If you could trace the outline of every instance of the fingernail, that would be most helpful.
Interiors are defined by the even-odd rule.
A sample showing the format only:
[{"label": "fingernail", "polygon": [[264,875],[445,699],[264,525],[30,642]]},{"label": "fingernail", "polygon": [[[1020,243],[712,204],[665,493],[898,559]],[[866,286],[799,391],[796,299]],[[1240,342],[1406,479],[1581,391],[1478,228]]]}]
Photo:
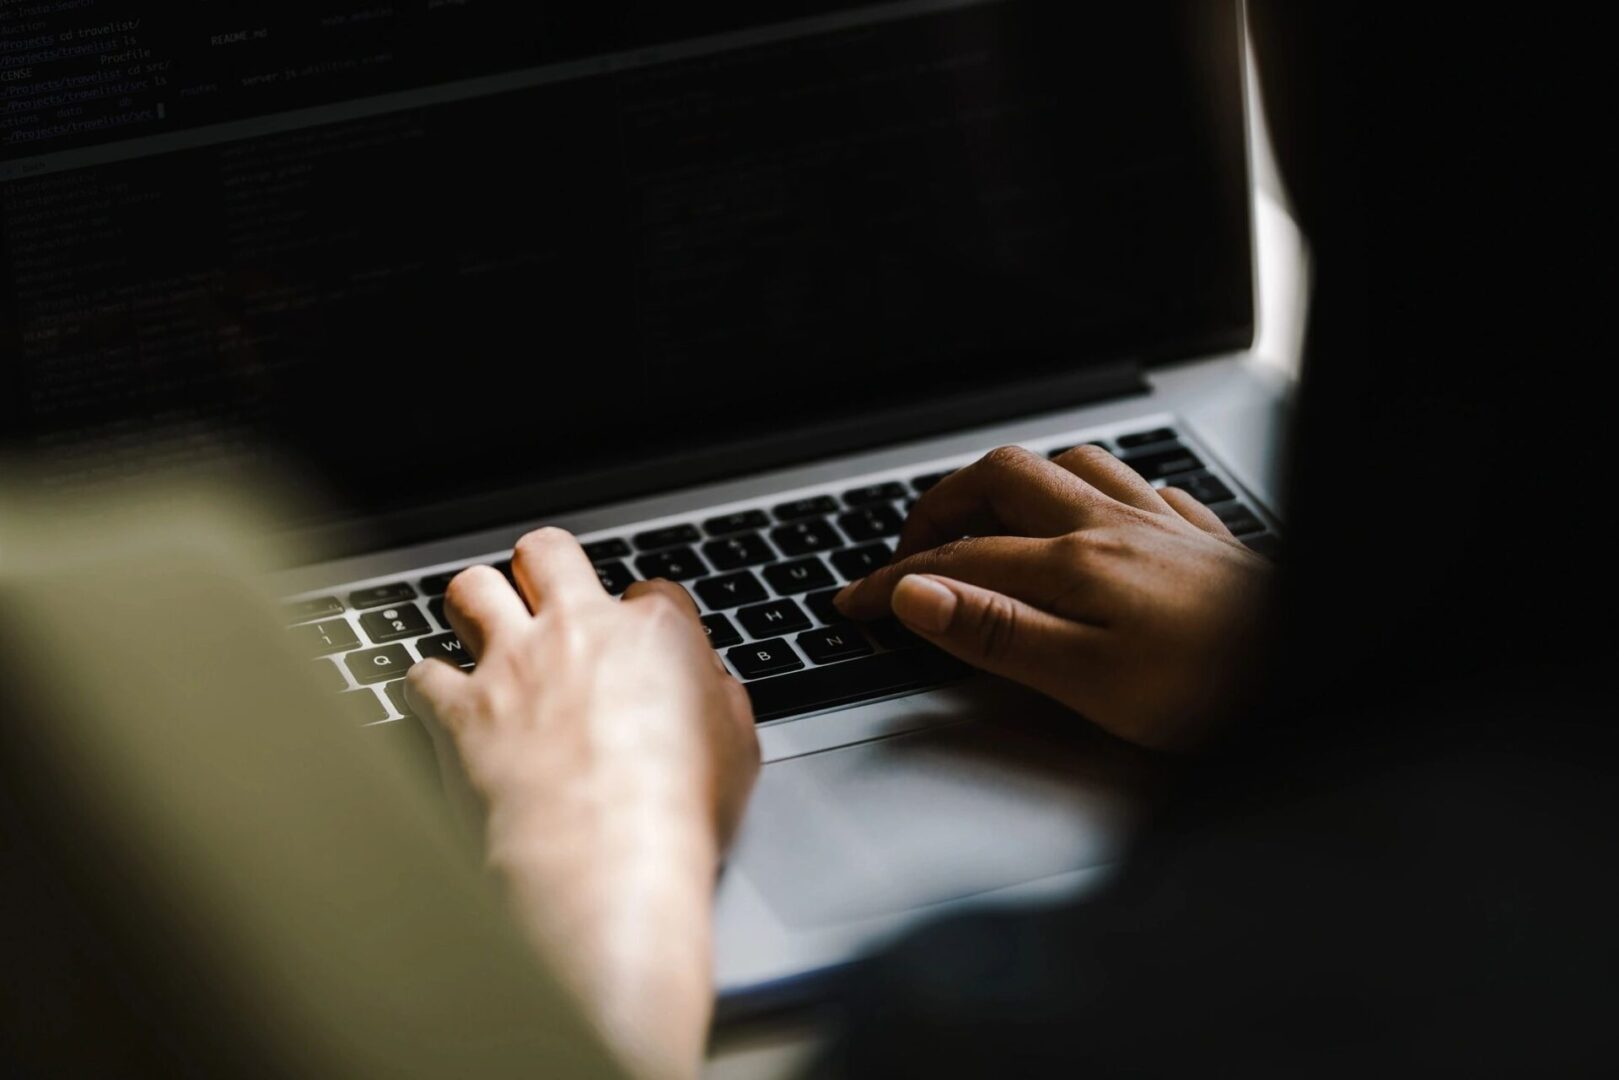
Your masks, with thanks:
[{"label": "fingernail", "polygon": [[934,579],[914,574],[903,577],[893,592],[891,604],[895,615],[906,624],[928,633],[943,633],[950,626],[957,603],[957,598],[954,592]]},{"label": "fingernail", "polygon": [[852,595],[864,579],[862,578],[849,583],[845,586],[834,596],[833,600],[834,606],[841,610]]}]

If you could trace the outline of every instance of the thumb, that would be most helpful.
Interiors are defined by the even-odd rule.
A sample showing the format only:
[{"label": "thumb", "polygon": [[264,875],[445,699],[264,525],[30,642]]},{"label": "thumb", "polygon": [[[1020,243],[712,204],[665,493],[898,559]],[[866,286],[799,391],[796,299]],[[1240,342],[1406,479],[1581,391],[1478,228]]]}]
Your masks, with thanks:
[{"label": "thumb", "polygon": [[1099,646],[1099,630],[1056,616],[1001,593],[935,574],[910,574],[902,578],[891,595],[892,612],[907,628],[965,662],[986,671],[1020,682],[1076,708],[1083,707],[1075,698],[1090,680],[1085,677]]}]

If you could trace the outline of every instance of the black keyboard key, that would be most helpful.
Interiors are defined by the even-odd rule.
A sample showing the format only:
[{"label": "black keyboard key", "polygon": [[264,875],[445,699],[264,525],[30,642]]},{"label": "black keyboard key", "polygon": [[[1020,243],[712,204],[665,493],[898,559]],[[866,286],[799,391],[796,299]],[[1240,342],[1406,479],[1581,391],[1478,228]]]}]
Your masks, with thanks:
[{"label": "black keyboard key", "polygon": [[621,595],[635,579],[633,574],[623,562],[618,561],[595,563],[595,569],[604,589],[611,595]]},{"label": "black keyboard key", "polygon": [[734,512],[710,518],[703,523],[704,530],[711,536],[724,536],[739,532],[758,530],[769,526],[771,519],[761,510],[747,510]]},{"label": "black keyboard key", "polygon": [[414,599],[416,594],[413,588],[407,583],[397,582],[372,587],[351,593],[349,599],[351,606],[357,609],[366,609],[400,603]]},{"label": "black keyboard key", "polygon": [[771,675],[798,670],[804,667],[803,662],[783,639],[776,639],[754,642],[734,647],[727,652],[726,656],[744,679],[756,679]]},{"label": "black keyboard key", "polygon": [[702,552],[717,570],[733,570],[774,561],[777,557],[775,553],[761,536],[755,532],[711,541],[703,545]]},{"label": "black keyboard key", "polygon": [[381,644],[427,633],[433,629],[418,607],[414,603],[399,605],[363,614],[360,618],[361,627],[373,644]]},{"label": "black keyboard key", "polygon": [[827,521],[820,519],[812,519],[778,527],[772,531],[771,538],[782,552],[789,556],[800,556],[843,546],[843,539]]},{"label": "black keyboard key", "polygon": [[1170,481],[1171,485],[1185,491],[1200,502],[1210,505],[1235,499],[1235,495],[1228,486],[1217,477],[1207,471],[1175,477]]},{"label": "black keyboard key", "polygon": [[867,631],[875,640],[885,648],[894,651],[915,649],[930,644],[912,632],[896,619],[886,618],[873,622],[864,624]]},{"label": "black keyboard key", "polygon": [[621,538],[609,538],[583,544],[582,546],[588,558],[595,562],[599,562],[611,559],[621,559],[631,555],[631,550],[629,544]]},{"label": "black keyboard key", "polygon": [[839,508],[837,503],[829,494],[793,500],[779,504],[773,509],[776,520],[786,522],[836,512]]},{"label": "black keyboard key", "polygon": [[815,618],[824,624],[833,625],[850,621],[834,606],[833,600],[840,590],[835,587],[808,594],[803,601]]},{"label": "black keyboard key", "polygon": [[725,610],[745,604],[757,603],[768,599],[769,595],[753,573],[746,570],[704,580],[695,585],[695,590],[706,605],[712,609]]},{"label": "black keyboard key", "polygon": [[397,680],[386,685],[383,689],[388,700],[396,711],[403,717],[412,717],[414,713],[405,696],[405,688],[406,684],[404,680]]},{"label": "black keyboard key", "polygon": [[389,716],[387,709],[371,689],[361,689],[341,694],[339,699],[354,721],[361,724],[367,724],[387,720]]},{"label": "black keyboard key", "polygon": [[[1053,449],[1048,452],[1048,457],[1052,459],[1056,459],[1076,447],[1069,445],[1065,445]],[[1095,446],[1113,453],[1112,448],[1105,442],[1098,440],[1086,443],[1080,445],[1086,445]]]},{"label": "black keyboard key", "polygon": [[1264,532],[1266,527],[1250,510],[1239,502],[1231,501],[1210,507],[1232,533],[1239,537]]},{"label": "black keyboard key", "polygon": [[701,539],[701,535],[695,526],[688,524],[679,524],[642,532],[635,535],[633,539],[636,548],[643,551],[693,543]]},{"label": "black keyboard key", "polygon": [[707,572],[707,568],[697,553],[688,547],[674,549],[641,556],[636,559],[636,569],[646,579],[663,578],[673,581],[687,580],[701,576]]},{"label": "black keyboard key", "polygon": [[331,659],[318,659],[313,662],[316,680],[319,687],[324,690],[330,692],[346,691],[349,687],[349,683],[341,671]]},{"label": "black keyboard key", "polygon": [[872,654],[872,648],[851,623],[802,633],[796,640],[797,647],[815,664],[826,664]]},{"label": "black keyboard key", "polygon": [[299,623],[341,614],[343,610],[342,604],[336,597],[322,596],[288,603],[284,606],[285,615],[289,623]]},{"label": "black keyboard key", "polygon": [[703,615],[701,621],[710,643],[715,649],[724,648],[738,643],[743,639],[728,617],[722,614]]},{"label": "black keyboard key", "polygon": [[455,633],[445,633],[419,640],[415,644],[416,650],[422,659],[442,658],[459,667],[469,667],[473,665],[473,657]]},{"label": "black keyboard key", "polygon": [[445,608],[445,599],[437,598],[430,601],[428,605],[429,611],[440,628],[451,629]]},{"label": "black keyboard key", "polygon": [[845,492],[843,496],[844,502],[851,507],[864,505],[877,502],[889,502],[905,498],[908,493],[902,484],[894,481],[858,487]]},{"label": "black keyboard key", "polygon": [[1181,473],[1204,469],[1203,462],[1189,449],[1178,445],[1156,451],[1124,458],[1122,460],[1149,481],[1163,478]]},{"label": "black keyboard key", "polygon": [[460,572],[459,568],[455,570],[446,571],[424,577],[419,583],[422,594],[426,596],[440,596],[445,593],[451,580]]},{"label": "black keyboard key", "polygon": [[1131,450],[1159,443],[1174,442],[1179,439],[1177,432],[1169,428],[1157,428],[1149,431],[1131,434],[1117,437],[1115,441],[1122,450]]},{"label": "black keyboard key", "polygon": [[1243,542],[1251,549],[1274,562],[1280,562],[1282,554],[1282,547],[1280,539],[1275,533],[1265,532],[1243,538]]},{"label": "black keyboard key", "polygon": [[919,493],[924,493],[948,476],[950,471],[925,474],[912,479],[912,486]]},{"label": "black keyboard key", "polygon": [[809,629],[812,623],[795,602],[789,599],[778,599],[766,603],[744,608],[736,612],[736,617],[751,636],[760,637]]},{"label": "black keyboard key", "polygon": [[748,684],[756,721],[762,722],[813,711],[928,689],[956,681],[969,672],[965,665],[939,650],[883,653]]},{"label": "black keyboard key", "polygon": [[511,583],[515,586],[515,578],[512,559],[507,559],[496,562],[493,566],[499,572]]},{"label": "black keyboard key", "polygon": [[898,535],[903,527],[903,518],[890,504],[879,504],[861,508],[842,515],[838,519],[838,524],[851,539],[857,543]]},{"label": "black keyboard key", "polygon": [[363,685],[403,676],[414,661],[403,644],[392,644],[379,648],[352,652],[344,656],[344,663],[355,680]]},{"label": "black keyboard key", "polygon": [[859,547],[837,552],[831,556],[833,563],[846,580],[854,581],[888,564],[893,551],[887,544],[879,542]]},{"label": "black keyboard key", "polygon": [[333,619],[322,622],[296,626],[290,631],[300,646],[312,657],[359,647],[360,642],[349,623],[342,619]]},{"label": "black keyboard key", "polygon": [[835,584],[835,580],[819,558],[809,557],[778,564],[765,569],[764,573],[767,580],[776,592],[783,595],[794,595],[816,589],[821,589]]}]

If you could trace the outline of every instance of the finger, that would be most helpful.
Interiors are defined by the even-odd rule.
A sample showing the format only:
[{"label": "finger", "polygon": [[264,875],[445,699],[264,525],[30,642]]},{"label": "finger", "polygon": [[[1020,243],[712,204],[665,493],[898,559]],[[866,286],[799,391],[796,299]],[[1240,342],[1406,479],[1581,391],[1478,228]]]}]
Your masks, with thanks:
[{"label": "finger", "polygon": [[480,842],[483,835],[482,823],[484,816],[477,797],[472,791],[467,780],[455,734],[450,728],[461,716],[457,704],[469,681],[469,676],[441,658],[432,658],[414,665],[407,676],[405,694],[407,702],[430,739],[438,765],[441,786],[450,806],[452,818],[465,830],[466,838],[473,843]]},{"label": "finger", "polygon": [[1028,537],[1050,537],[1077,530],[1105,504],[1102,494],[1070,472],[1021,447],[1002,447],[944,478],[920,498],[910,512],[896,548],[896,560],[968,535],[1007,533]]},{"label": "finger", "polygon": [[473,566],[459,573],[450,581],[445,598],[445,610],[452,627],[475,661],[481,659],[490,641],[497,636],[519,629],[529,621],[530,615],[522,600],[500,572],[488,566]]},{"label": "finger", "polygon": [[686,589],[677,583],[664,579],[653,579],[633,582],[623,593],[623,600],[631,602],[649,595],[661,594],[675,601],[683,611],[689,612],[694,619],[700,615],[696,603]]},{"label": "finger", "polygon": [[602,600],[606,593],[592,564],[575,537],[563,529],[546,527],[526,533],[515,546],[512,563],[513,577],[530,610],[538,613],[541,604],[568,606]]},{"label": "finger", "polygon": [[1055,464],[1073,474],[1115,500],[1150,512],[1165,513],[1168,506],[1147,480],[1104,448],[1088,444],[1074,447],[1054,459]]},{"label": "finger", "polygon": [[1185,491],[1171,486],[1159,490],[1160,497],[1180,516],[1198,528],[1224,539],[1235,539],[1234,535],[1215,513],[1202,503]]},{"label": "finger", "polygon": [[[664,579],[654,579],[632,583],[621,596],[623,601],[632,603],[654,596],[661,596],[666,598],[701,627],[699,609],[688,591],[677,583]],[[707,651],[717,671],[728,678],[730,674],[716,650],[708,647]],[[706,628],[703,628],[705,640],[707,636]]]},{"label": "finger", "polygon": [[1022,537],[996,536],[960,539],[895,562],[846,587],[835,599],[836,606],[848,617],[863,620],[885,617],[890,611],[890,597],[896,585],[909,574],[934,574],[966,581],[1044,608],[1061,592],[1072,588],[1074,575],[1069,568],[1059,566],[1054,554],[1052,541]]},{"label": "finger", "polygon": [[442,717],[452,711],[449,707],[465,689],[469,675],[441,658],[431,658],[417,663],[408,671],[405,686],[405,697],[413,712],[427,724],[431,733],[434,724],[442,724]]},{"label": "finger", "polygon": [[1087,688],[1102,681],[1092,676],[1100,662],[1103,630],[1058,617],[998,592],[948,578],[931,575],[909,575],[893,590],[892,611],[907,628],[972,666],[1017,681],[1083,712],[1088,710],[1091,695]]}]

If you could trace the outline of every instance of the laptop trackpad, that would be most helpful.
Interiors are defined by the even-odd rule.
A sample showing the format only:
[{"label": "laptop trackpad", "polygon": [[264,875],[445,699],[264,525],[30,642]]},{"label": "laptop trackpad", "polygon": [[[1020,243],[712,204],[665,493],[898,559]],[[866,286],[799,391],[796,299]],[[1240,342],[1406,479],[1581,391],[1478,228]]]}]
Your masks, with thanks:
[{"label": "laptop trackpad", "polygon": [[747,876],[783,922],[800,928],[847,922],[951,900],[1106,862],[1116,857],[1134,800],[1127,795],[1126,765],[1110,765],[1108,754],[1084,753],[996,725],[963,723],[772,763],[763,770],[733,862]]}]

